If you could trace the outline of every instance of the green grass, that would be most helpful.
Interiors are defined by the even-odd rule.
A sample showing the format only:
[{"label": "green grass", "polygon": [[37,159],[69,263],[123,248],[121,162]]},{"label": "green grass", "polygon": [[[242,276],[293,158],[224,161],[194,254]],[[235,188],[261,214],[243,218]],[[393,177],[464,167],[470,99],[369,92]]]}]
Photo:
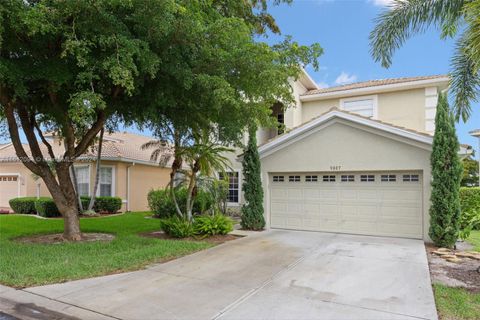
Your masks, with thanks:
[{"label": "green grass", "polygon": [[480,319],[480,294],[475,294],[461,288],[452,288],[437,284],[434,284],[434,290],[436,303],[440,318],[443,320],[475,320]]},{"label": "green grass", "polygon": [[478,230],[474,230],[476,231],[472,231],[470,237],[466,240],[474,246],[474,249],[472,250],[479,251],[480,253],[480,231]]},{"label": "green grass", "polygon": [[23,287],[48,284],[139,269],[152,263],[185,255],[212,246],[204,242],[165,240],[141,237],[139,233],[159,230],[159,221],[155,219],[145,219],[146,213],[128,213],[120,216],[81,219],[81,226],[82,232],[95,232],[116,234],[116,238],[110,242],[93,242],[50,244],[24,244],[11,240],[18,237],[36,234],[50,234],[63,232],[63,219],[39,219],[25,215],[8,215],[0,216],[0,284],[16,287]]}]

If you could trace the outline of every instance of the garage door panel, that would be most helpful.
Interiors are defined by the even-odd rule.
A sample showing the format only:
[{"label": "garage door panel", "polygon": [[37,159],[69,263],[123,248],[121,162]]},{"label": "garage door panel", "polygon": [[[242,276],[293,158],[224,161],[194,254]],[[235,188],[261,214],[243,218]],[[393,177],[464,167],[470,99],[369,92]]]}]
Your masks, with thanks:
[{"label": "garage door panel", "polygon": [[[351,173],[335,174],[335,181],[322,181],[322,175],[317,173],[300,175],[300,181],[288,181],[288,173],[282,174],[287,177],[283,182],[273,183],[271,179],[270,189],[271,227],[304,230],[351,233],[383,236],[388,235],[400,237],[422,238],[422,221],[423,201],[421,180],[406,182],[402,181],[401,174],[397,173],[397,181],[382,181],[379,173],[364,173],[375,176],[374,181],[361,181],[360,176],[365,174]],[[341,175],[355,175],[354,181],[341,181]],[[318,175],[318,181],[306,181],[306,175]],[[289,174],[299,176],[299,173]]]},{"label": "garage door panel", "polygon": [[6,175],[0,175],[0,207],[3,207],[8,208],[9,206],[9,200],[13,198],[15,198],[19,196],[18,190],[19,186],[18,184],[19,184],[18,176]]}]

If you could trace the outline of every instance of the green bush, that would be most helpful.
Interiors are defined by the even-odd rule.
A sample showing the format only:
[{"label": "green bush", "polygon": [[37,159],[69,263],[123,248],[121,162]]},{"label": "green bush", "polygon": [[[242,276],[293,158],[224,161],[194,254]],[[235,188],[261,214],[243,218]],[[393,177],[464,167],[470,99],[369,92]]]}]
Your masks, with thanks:
[{"label": "green bush", "polygon": [[20,197],[18,198],[14,198],[10,200],[9,199],[9,204],[12,209],[15,213],[22,214],[36,214],[35,205],[35,201],[38,199],[35,197]]},{"label": "green bush", "polygon": [[193,224],[188,221],[177,216],[173,216],[168,218],[162,219],[160,222],[160,226],[161,230],[165,232],[168,235],[175,238],[184,238],[189,237],[194,235]]},{"label": "green bush", "polygon": [[[122,203],[122,199],[119,197],[101,196],[97,196],[99,197],[95,197],[95,200],[93,208],[94,211],[100,213],[107,213],[112,214],[117,212],[121,209]],[[90,197],[82,196],[81,199],[83,208],[85,211],[88,207],[90,201]]]},{"label": "green bush", "polygon": [[[165,218],[170,217],[176,214],[176,209],[173,201],[171,198],[169,189],[159,189],[157,190],[151,190],[148,194],[148,201],[149,207],[156,217]],[[203,213],[213,208],[213,198],[207,191],[199,190],[195,199],[193,207],[193,213]],[[176,199],[181,211],[185,213],[186,209],[187,190],[185,188],[181,188],[175,191]]]},{"label": "green bush", "polygon": [[461,228],[462,230],[470,227],[477,230],[480,229],[480,187],[462,187],[460,190],[460,200],[462,212],[461,217]]},{"label": "green bush", "polygon": [[214,215],[205,215],[196,217],[193,225],[195,233],[196,234],[208,236],[217,235],[223,235],[227,234],[233,230],[233,220],[221,214],[216,214]]},{"label": "green bush", "polygon": [[40,198],[35,201],[35,208],[38,214],[39,215],[45,217],[57,217],[61,216],[61,215],[53,199],[49,198]]}]

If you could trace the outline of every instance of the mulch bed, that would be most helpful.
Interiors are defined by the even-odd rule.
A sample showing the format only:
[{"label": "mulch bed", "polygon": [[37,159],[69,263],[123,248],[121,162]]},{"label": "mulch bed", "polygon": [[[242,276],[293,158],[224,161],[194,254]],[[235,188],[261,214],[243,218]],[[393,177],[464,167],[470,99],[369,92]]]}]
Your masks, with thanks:
[{"label": "mulch bed", "polygon": [[218,235],[206,237],[197,237],[177,238],[171,237],[167,235],[161,231],[156,231],[152,232],[139,234],[145,237],[161,239],[167,240],[171,240],[194,241],[204,241],[216,245],[241,238],[243,236],[229,234],[225,235]]},{"label": "mulch bed", "polygon": [[[430,244],[426,244],[427,255],[430,269],[430,274],[433,282],[442,284],[451,287],[461,287],[476,293],[480,292],[480,274],[477,270],[480,266],[480,261],[472,259],[462,259],[462,262],[456,263],[449,262],[442,258],[432,252],[437,250],[438,248]],[[461,242],[457,247],[457,251],[466,251],[470,250],[469,245]]]},{"label": "mulch bed", "polygon": [[[63,238],[63,234],[59,233],[58,234],[38,235],[21,237],[14,240],[21,243],[32,244],[59,244],[67,241]],[[99,233],[82,233],[82,240],[75,242],[83,242],[104,241],[109,241],[114,240],[115,236],[111,234]]]}]

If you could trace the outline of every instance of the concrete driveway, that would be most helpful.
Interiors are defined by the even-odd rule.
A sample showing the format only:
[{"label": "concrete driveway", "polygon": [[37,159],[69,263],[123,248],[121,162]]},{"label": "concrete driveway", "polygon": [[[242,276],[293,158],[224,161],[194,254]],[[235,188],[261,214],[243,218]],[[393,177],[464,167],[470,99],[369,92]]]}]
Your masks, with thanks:
[{"label": "concrete driveway", "polygon": [[274,230],[263,232],[224,244],[217,247],[166,263],[152,266],[145,270],[66,283],[25,289],[29,292],[63,303],[117,319],[361,319],[437,319],[425,250],[422,241],[414,240],[306,232]]}]

